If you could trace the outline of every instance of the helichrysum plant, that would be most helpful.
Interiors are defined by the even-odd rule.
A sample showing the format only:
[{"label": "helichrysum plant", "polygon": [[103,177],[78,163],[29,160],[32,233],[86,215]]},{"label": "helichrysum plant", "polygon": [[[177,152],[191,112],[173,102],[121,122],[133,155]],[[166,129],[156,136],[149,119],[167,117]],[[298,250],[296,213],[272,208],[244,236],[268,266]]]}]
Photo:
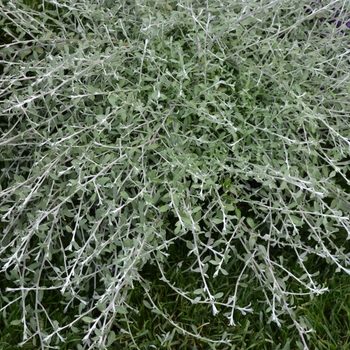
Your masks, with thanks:
[{"label": "helichrysum plant", "polygon": [[[152,295],[152,277],[146,270],[158,271],[158,283],[195,305],[208,306],[208,320],[224,313],[228,327],[234,327],[238,316],[250,317],[259,305],[264,305],[266,320],[281,327],[293,325],[299,333],[299,347],[308,349],[308,334],[313,328],[295,312],[300,297],[313,297],[328,291],[324,281],[318,278],[319,269],[309,262],[316,255],[341,273],[349,274],[349,168],[350,160],[349,95],[350,91],[348,1],[251,0],[107,1],[44,1],[32,6],[10,0],[1,2],[0,93],[0,206],[1,312],[7,323],[22,327],[21,345],[32,344],[41,348],[62,348],[70,331],[78,336],[78,349],[104,349],[112,345],[119,331],[132,339],[129,347],[139,348],[128,315],[137,312],[129,295],[137,286],[144,306],[160,316],[181,334],[198,339],[215,348],[231,345],[225,333],[214,339],[203,336],[195,323],[189,328],[173,318]],[[168,277],[172,271],[179,275],[191,273],[195,281],[192,285],[177,285]],[[225,293],[216,282],[231,279],[230,293]],[[169,335],[158,334],[159,348],[167,348]],[[259,298],[247,301],[244,295],[252,287]],[[176,265],[168,266],[180,249],[181,254]],[[21,312],[10,314],[14,306]],[[332,19],[336,12],[339,26]]]}]

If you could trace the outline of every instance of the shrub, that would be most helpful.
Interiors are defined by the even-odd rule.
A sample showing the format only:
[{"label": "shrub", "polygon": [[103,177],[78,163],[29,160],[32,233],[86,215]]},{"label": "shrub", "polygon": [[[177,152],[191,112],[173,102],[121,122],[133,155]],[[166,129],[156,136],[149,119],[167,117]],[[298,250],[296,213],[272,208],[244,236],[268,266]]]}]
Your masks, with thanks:
[{"label": "shrub", "polygon": [[[250,314],[262,301],[271,321],[279,325],[290,321],[300,334],[301,347],[307,348],[308,323],[294,312],[299,296],[323,294],[328,288],[318,279],[319,267],[309,263],[313,256],[320,257],[339,271],[349,273],[348,237],[349,231],[349,148],[348,97],[350,89],[345,1],[315,3],[306,10],[298,1],[133,1],[64,1],[43,3],[46,8],[36,9],[6,1],[1,9],[2,25],[6,25],[1,53],[1,183],[0,207],[1,213],[2,311],[11,324],[23,327],[22,345],[31,342],[42,347],[60,346],[70,331],[82,337],[78,349],[106,348],[112,344],[118,331],[128,333],[137,349],[137,340],[130,330],[129,314],[134,311],[129,292],[137,288],[145,306],[161,316],[180,332],[216,346],[230,343],[223,333],[219,339],[207,339],[194,325],[186,328],[172,318],[152,296],[152,276],[160,275],[159,283],[193,304],[207,305],[215,316],[221,310],[232,327],[239,314]],[[196,282],[188,286],[172,283],[169,275],[175,271],[178,275],[191,273]],[[214,281],[231,277],[231,293],[226,295]],[[260,297],[242,305],[247,288],[253,288]],[[335,4],[343,26],[333,25],[331,18]],[[22,312],[12,319],[7,316],[11,305],[17,305]],[[167,334],[160,334],[161,346],[167,346]],[[180,255],[178,264],[169,266],[176,254]],[[51,311],[54,300],[60,309]]]}]

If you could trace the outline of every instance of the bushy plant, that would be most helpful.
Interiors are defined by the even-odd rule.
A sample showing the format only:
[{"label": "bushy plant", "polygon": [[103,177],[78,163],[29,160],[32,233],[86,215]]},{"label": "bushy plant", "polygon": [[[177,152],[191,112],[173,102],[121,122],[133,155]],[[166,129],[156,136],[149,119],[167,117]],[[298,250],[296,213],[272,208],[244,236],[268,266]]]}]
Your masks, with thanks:
[{"label": "bushy plant", "polygon": [[[78,349],[106,348],[112,344],[119,331],[128,334],[135,349],[139,344],[131,329],[129,315],[136,312],[131,296],[133,290],[138,290],[144,306],[161,317],[180,333],[201,340],[214,348],[229,345],[230,339],[223,333],[216,339],[205,338],[195,324],[185,327],[165,310],[152,293],[153,277],[180,298],[211,309],[213,316],[224,312],[228,326],[234,326],[237,316],[253,313],[257,305],[264,303],[269,322],[292,324],[299,331],[301,348],[307,348],[310,325],[295,313],[298,297],[322,294],[328,289],[318,277],[319,267],[309,263],[313,256],[322,258],[339,272],[349,273],[349,152],[349,30],[346,25],[346,1],[301,2],[296,0],[226,1],[86,1],[44,1],[36,9],[10,1],[3,2],[0,10],[3,29],[1,52],[1,178],[1,311],[6,322],[23,327],[22,344],[32,343],[44,348],[62,347],[69,331],[78,335]],[[170,277],[173,273],[193,276],[195,281],[190,286],[174,284]],[[230,278],[231,293],[225,295],[215,280]],[[250,287],[258,297],[247,304],[240,301]],[[163,347],[170,346],[170,335],[160,333],[157,342]],[[57,301],[58,313],[68,313],[64,321],[51,311],[52,301]],[[343,25],[335,26],[331,21],[335,6]],[[21,314],[8,316],[13,305],[20,305]]]}]

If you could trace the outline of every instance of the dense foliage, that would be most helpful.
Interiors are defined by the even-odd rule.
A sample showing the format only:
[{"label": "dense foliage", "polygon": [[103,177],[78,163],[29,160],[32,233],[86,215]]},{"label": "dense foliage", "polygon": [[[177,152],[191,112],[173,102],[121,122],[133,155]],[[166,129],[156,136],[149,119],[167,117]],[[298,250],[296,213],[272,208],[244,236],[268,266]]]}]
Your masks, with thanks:
[{"label": "dense foliage", "polygon": [[[134,290],[144,307],[159,315],[179,333],[199,340],[215,348],[227,346],[231,341],[225,332],[209,339],[195,324],[188,325],[163,307],[153,288],[155,276],[158,285],[173,291],[174,296],[212,311],[205,316],[209,321],[220,312],[227,318],[227,327],[235,325],[242,314],[248,317],[263,303],[262,322],[291,325],[299,332],[301,348],[308,348],[307,336],[311,326],[294,311],[299,297],[320,295],[327,290],[312,257],[335,266],[336,271],[349,274],[348,240],[350,227],[349,160],[350,151],[349,104],[349,43],[346,6],[348,1],[326,1],[301,4],[297,0],[225,1],[76,1],[44,1],[35,8],[5,0],[0,8],[2,32],[1,59],[0,159],[1,267],[1,311],[6,322],[22,327],[24,343],[39,344],[41,348],[62,347],[68,332],[76,333],[80,349],[107,348],[124,331],[132,340],[127,347],[140,346],[132,330],[131,316],[137,312]],[[173,334],[159,331],[156,346],[170,348]],[[194,278],[191,285],[174,283],[173,274]],[[19,305],[21,314],[10,314],[12,305]],[[246,304],[248,290],[254,291],[254,297]],[[335,7],[340,25],[333,25]],[[230,284],[229,294],[223,284],[225,280]]]}]

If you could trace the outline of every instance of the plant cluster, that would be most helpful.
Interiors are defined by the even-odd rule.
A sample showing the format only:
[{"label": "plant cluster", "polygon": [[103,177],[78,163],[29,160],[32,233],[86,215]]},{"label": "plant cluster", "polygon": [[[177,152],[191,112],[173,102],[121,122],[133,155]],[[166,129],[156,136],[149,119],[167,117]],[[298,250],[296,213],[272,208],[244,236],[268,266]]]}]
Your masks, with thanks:
[{"label": "plant cluster", "polygon": [[[122,334],[129,338],[128,347],[142,348],[133,327],[137,316],[148,310],[171,328],[158,330],[157,338],[142,347],[173,348],[177,333],[213,348],[230,348],[233,341],[226,331],[261,308],[260,321],[280,327],[293,327],[299,334],[298,348],[307,349],[312,325],[295,311],[300,302],[329,290],[320,276],[320,266],[334,266],[334,271],[350,274],[349,244],[350,220],[349,168],[350,162],[349,92],[349,44],[346,0],[305,3],[304,7],[297,0],[225,1],[160,0],[112,1],[43,1],[32,7],[9,0],[1,5],[0,108],[0,221],[1,297],[0,308],[5,324],[22,327],[21,345],[30,343],[41,348],[60,348],[72,338],[78,349],[106,349]],[[202,334],[202,327],[184,320],[183,315],[163,306],[169,299],[205,314],[203,325],[221,315],[226,319],[216,328],[222,331],[211,337]],[[332,20],[337,7],[337,26]],[[163,295],[162,288],[173,293]]]}]

